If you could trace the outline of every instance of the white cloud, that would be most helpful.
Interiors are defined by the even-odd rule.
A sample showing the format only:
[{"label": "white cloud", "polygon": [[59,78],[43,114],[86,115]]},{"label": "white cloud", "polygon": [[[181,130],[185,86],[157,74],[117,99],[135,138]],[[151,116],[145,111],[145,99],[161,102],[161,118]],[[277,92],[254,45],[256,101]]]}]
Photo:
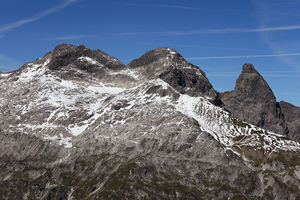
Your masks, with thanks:
[{"label": "white cloud", "polygon": [[[260,74],[264,77],[279,78],[299,78],[300,76],[300,74],[268,74],[262,73]],[[239,75],[240,74],[235,72],[233,73],[222,73],[218,72],[220,73],[207,73],[207,77],[220,77],[227,78],[238,77]]]},{"label": "white cloud", "polygon": [[191,35],[210,34],[223,34],[242,33],[255,33],[268,32],[283,31],[300,30],[300,25],[294,25],[290,26],[286,26],[268,27],[258,28],[248,29],[234,28],[214,29],[190,30],[192,31],[171,31],[151,32],[131,32],[117,33],[114,35],[145,35],[143,34],[152,35],[157,35],[174,36]]},{"label": "white cloud", "polygon": [[22,64],[15,60],[5,55],[1,54],[0,55],[0,71],[9,71],[19,68]]},{"label": "white cloud", "polygon": [[78,1],[79,0],[66,0],[65,2],[61,4],[46,10],[42,11],[36,15],[28,18],[23,19],[7,24],[0,26],[0,33],[11,31],[28,23],[30,23],[38,20],[44,17],[59,11],[68,6]]},{"label": "white cloud", "polygon": [[165,8],[183,9],[190,10],[201,10],[217,12],[223,11],[224,12],[231,12],[235,11],[242,12],[241,10],[233,9],[215,9],[217,8],[211,9],[203,7],[188,6],[184,5],[180,5],[164,4],[146,4],[128,3],[124,3],[121,5],[128,6],[145,7],[150,8],[148,7]]},{"label": "white cloud", "polygon": [[268,49],[261,49],[245,48],[239,48],[231,47],[223,46],[225,47],[217,46],[209,46],[199,45],[179,44],[170,44],[170,46],[181,47],[197,48],[210,49],[215,49],[230,50],[247,51],[265,52],[269,52],[272,50]]},{"label": "white cloud", "polygon": [[[279,8],[279,10],[274,10],[274,8],[272,8],[271,2],[265,1],[256,0],[252,0],[252,2],[256,7],[257,22],[259,23],[260,27],[267,27],[277,14],[278,13],[282,13],[283,10],[282,5],[286,5],[287,2],[281,2],[282,4]],[[280,41],[276,42],[276,40],[272,39],[272,34],[269,34],[271,33],[267,31],[265,32],[260,32],[260,36],[262,41],[276,54],[284,54],[291,48],[284,48],[281,44],[280,46]],[[287,66],[290,66],[296,69],[300,70],[299,66],[300,66],[299,60],[293,59],[293,57],[288,57],[282,56],[280,58],[282,62],[286,63]],[[299,29],[298,25],[294,25],[296,26],[291,26],[281,27],[280,30],[295,30]]]},{"label": "white cloud", "polygon": [[203,8],[193,7],[185,6],[177,5],[173,5],[169,4],[171,5],[161,4],[152,4],[154,5],[146,4],[139,4],[129,3],[125,3],[122,5],[129,6],[145,7],[151,7],[166,8],[176,8],[181,9],[196,10],[203,10]]},{"label": "white cloud", "polygon": [[215,56],[199,57],[191,57],[186,59],[193,60],[203,60],[220,59],[231,59],[248,58],[255,58],[272,57],[277,57],[294,56],[300,56],[300,53],[287,53],[283,54],[273,54],[257,55],[247,55],[231,56]]},{"label": "white cloud", "polygon": [[[261,73],[263,77],[270,77],[287,78],[299,78],[300,76],[300,71],[288,70],[279,70],[277,71],[259,71],[260,75]],[[238,77],[240,73],[241,72],[233,71],[224,71],[222,72],[218,71],[209,71],[211,72],[206,72],[207,76],[210,77],[227,77],[229,78],[234,77]]]}]

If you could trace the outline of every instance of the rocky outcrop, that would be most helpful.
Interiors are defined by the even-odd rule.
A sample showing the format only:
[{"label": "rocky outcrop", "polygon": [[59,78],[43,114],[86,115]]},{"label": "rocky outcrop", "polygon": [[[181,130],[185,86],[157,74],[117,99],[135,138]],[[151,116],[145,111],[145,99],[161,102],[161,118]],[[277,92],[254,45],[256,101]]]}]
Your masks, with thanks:
[{"label": "rocky outcrop", "polygon": [[[97,57],[96,52],[85,47],[62,44],[42,58],[26,64],[19,70],[0,75],[0,199],[167,199],[300,199],[300,144],[283,136],[273,133],[232,117],[228,111],[216,104],[222,105],[220,94],[214,91],[204,73],[197,67],[184,60],[174,49],[162,48],[153,50],[126,66],[100,52],[104,60]],[[110,63],[115,63],[117,67],[112,67]]]},{"label": "rocky outcrop", "polygon": [[[96,66],[98,61],[98,66],[104,66],[107,68],[115,70],[120,70],[118,69],[124,68],[124,65],[118,60],[101,51],[102,50],[96,50],[94,51],[88,48],[83,45],[78,46],[66,44],[60,44],[53,50],[51,61],[49,65],[49,69],[54,70],[58,70],[62,68],[66,67],[70,64],[77,65],[80,69],[90,71],[88,72],[93,72],[97,71],[97,68],[93,68],[93,65]],[[77,59],[82,57],[84,61],[84,57],[87,57],[92,59],[97,62],[87,62],[91,65],[84,65],[84,63],[79,63],[81,59]]]},{"label": "rocky outcrop", "polygon": [[300,107],[295,106],[289,103],[282,101],[279,102],[279,103],[283,113],[288,126],[289,132],[289,137],[295,140],[300,141]]},{"label": "rocky outcrop", "polygon": [[191,96],[205,96],[210,98],[211,100],[216,101],[218,95],[207,78],[204,72],[198,67],[188,62],[178,53],[175,50],[164,47],[155,49],[148,52],[139,58],[134,60],[128,64],[131,69],[138,71],[148,78],[160,78],[169,84],[179,92],[183,94],[187,94]]},{"label": "rocky outcrop", "polygon": [[288,135],[288,129],[282,112],[279,103],[276,102],[276,99],[271,89],[267,83],[264,79],[255,69],[252,64],[243,64],[242,72],[238,79],[237,78],[235,89],[232,91],[223,93],[221,98],[224,104],[226,109],[231,112],[232,116],[245,121],[251,123],[255,125],[284,135]]},{"label": "rocky outcrop", "polygon": [[50,51],[50,63],[46,66],[59,76],[64,79],[94,79],[92,78],[101,79],[110,79],[109,72],[117,72],[127,67],[117,59],[112,57],[105,53],[99,50],[92,50],[88,48],[83,45],[78,46],[66,44],[61,44],[56,47],[52,53]]}]

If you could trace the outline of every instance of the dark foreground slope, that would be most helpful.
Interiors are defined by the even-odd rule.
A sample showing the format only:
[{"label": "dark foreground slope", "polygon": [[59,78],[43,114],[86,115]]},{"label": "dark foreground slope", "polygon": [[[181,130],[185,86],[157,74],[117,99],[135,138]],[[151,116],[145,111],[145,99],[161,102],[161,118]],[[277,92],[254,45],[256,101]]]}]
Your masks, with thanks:
[{"label": "dark foreground slope", "polygon": [[300,144],[281,134],[276,134],[241,120],[224,109],[220,97],[201,70],[188,62],[173,49],[161,48],[153,50],[126,66],[116,59],[98,50],[93,51],[85,47],[61,44],[43,58],[27,64],[15,72],[0,74],[0,91],[2,95],[0,101],[0,199],[193,199],[300,199]]}]

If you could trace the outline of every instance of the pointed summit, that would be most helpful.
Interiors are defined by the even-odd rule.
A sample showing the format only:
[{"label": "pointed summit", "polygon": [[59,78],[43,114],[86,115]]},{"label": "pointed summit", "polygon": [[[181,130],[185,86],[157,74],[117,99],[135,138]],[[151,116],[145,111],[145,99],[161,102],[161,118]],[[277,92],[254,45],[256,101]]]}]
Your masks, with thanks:
[{"label": "pointed summit", "polygon": [[[110,69],[119,69],[124,67],[124,66],[118,59],[114,58],[103,52],[99,50],[94,50],[94,51],[88,48],[83,45],[77,46],[69,44],[64,44],[64,43],[55,47],[54,52],[53,50],[51,61],[49,65],[49,69],[54,70],[56,70],[64,68],[68,66],[69,65],[75,66],[75,68],[79,68],[83,70],[85,69],[91,72],[96,71],[97,71],[96,66],[104,66]],[[83,64],[86,60],[85,64],[90,66],[83,66],[82,68],[82,62]]]},{"label": "pointed summit", "polygon": [[230,92],[226,92],[222,94],[222,100],[225,105],[226,109],[230,111],[233,117],[241,119],[260,127],[285,135],[288,133],[287,126],[282,113],[280,106],[277,102],[274,94],[269,86],[262,76],[255,69],[252,64],[243,64],[242,72],[238,79],[237,78],[235,89]]},{"label": "pointed summit", "polygon": [[174,50],[166,47],[162,47],[149,51],[143,55],[139,58],[134,60],[128,64],[131,69],[133,69],[148,79],[152,79],[159,78],[170,84],[174,88],[179,92],[183,94],[187,94],[191,96],[205,96],[210,98],[213,102],[217,102],[216,100],[218,95],[207,78],[204,72],[198,67],[188,62],[178,53]]},{"label": "pointed summit", "polygon": [[239,93],[239,95],[243,96],[244,98],[249,97],[255,97],[260,102],[266,100],[273,102],[276,102],[276,99],[271,89],[267,83],[261,75],[257,72],[252,64],[244,64],[242,70],[242,72],[236,82],[235,91]]},{"label": "pointed summit", "polygon": [[253,65],[248,63],[245,63],[242,68],[242,73],[258,73],[255,69]]},{"label": "pointed summit", "polygon": [[162,59],[179,58],[183,59],[182,56],[173,49],[171,49],[167,47],[160,47],[162,48],[157,48],[147,52],[139,58],[134,60],[128,64],[131,68],[135,68],[153,63]]}]

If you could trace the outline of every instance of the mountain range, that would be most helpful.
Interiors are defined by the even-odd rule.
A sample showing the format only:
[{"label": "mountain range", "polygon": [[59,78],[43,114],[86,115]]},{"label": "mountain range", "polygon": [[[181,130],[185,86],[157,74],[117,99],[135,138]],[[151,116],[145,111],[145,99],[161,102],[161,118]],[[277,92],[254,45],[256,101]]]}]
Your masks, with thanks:
[{"label": "mountain range", "polygon": [[165,47],[152,50],[126,65],[100,50],[92,50],[82,45],[61,44],[41,58],[26,64],[16,71],[0,74],[0,199],[190,199],[300,199],[300,108],[286,102],[277,102],[274,93],[259,72],[250,64],[244,64],[234,90],[222,93],[215,90],[203,71],[198,67],[188,62],[175,50]]}]

